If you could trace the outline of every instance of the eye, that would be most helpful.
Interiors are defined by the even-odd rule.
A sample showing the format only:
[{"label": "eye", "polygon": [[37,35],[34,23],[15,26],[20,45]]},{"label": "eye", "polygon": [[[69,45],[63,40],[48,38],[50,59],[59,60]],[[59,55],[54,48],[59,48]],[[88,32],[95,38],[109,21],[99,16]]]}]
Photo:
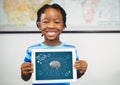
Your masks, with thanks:
[{"label": "eye", "polygon": [[55,21],[56,24],[59,24],[61,22],[59,21]]},{"label": "eye", "polygon": [[50,22],[48,21],[43,21],[42,23],[46,24]]},{"label": "eye", "polygon": [[62,21],[60,20],[55,20],[54,23],[57,24],[61,24]]}]

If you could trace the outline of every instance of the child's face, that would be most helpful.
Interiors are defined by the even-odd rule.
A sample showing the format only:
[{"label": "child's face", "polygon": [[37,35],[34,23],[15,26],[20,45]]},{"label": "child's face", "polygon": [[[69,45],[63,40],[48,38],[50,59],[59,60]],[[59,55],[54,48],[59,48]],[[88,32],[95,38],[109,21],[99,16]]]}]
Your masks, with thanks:
[{"label": "child's face", "polygon": [[53,9],[54,8],[49,8],[45,10],[45,11],[41,16],[40,22],[38,26],[45,38],[45,39],[49,40],[53,40],[58,39],[59,41],[59,36],[60,34],[63,30],[65,28],[63,22],[63,18],[59,10]]}]

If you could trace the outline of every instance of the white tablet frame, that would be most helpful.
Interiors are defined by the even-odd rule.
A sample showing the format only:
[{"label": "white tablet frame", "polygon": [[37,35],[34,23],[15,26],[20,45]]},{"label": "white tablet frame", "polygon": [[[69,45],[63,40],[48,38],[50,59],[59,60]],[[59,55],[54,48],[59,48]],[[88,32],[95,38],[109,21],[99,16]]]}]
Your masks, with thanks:
[{"label": "white tablet frame", "polygon": [[[76,52],[75,48],[72,48],[68,49],[33,49],[32,52],[32,59],[33,67],[34,71],[32,75],[32,82],[35,83],[54,83],[52,82],[57,83],[70,82],[75,82],[77,79],[77,72],[75,68],[74,69],[74,65],[76,60]],[[49,80],[36,80],[36,74],[35,71],[36,73],[35,67],[36,69],[35,65],[36,67],[35,58],[35,53],[38,52],[72,52],[72,64],[73,78],[71,79],[63,79]]]}]

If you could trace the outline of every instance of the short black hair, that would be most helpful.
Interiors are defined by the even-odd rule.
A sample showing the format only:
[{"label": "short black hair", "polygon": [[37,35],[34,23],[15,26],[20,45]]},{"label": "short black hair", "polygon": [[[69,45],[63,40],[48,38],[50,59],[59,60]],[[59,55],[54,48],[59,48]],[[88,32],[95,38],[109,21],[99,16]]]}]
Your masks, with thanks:
[{"label": "short black hair", "polygon": [[66,27],[66,13],[64,9],[59,5],[54,3],[55,4],[48,5],[50,4],[46,4],[41,7],[37,12],[37,18],[36,23],[38,27],[38,22],[40,22],[41,14],[45,12],[44,11],[48,8],[53,8],[60,11],[62,15],[63,19],[64,26]]}]

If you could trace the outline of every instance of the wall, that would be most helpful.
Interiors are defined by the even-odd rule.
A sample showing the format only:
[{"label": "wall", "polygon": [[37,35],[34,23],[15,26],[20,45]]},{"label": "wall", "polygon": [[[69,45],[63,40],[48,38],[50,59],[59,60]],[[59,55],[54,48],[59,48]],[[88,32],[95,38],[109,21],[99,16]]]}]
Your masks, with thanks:
[{"label": "wall", "polygon": [[[80,79],[77,82],[73,83],[70,84],[74,85],[120,85],[120,62],[120,34],[110,33],[101,33],[95,34],[97,33],[90,34],[85,33],[87,34],[82,33],[84,34],[62,34],[61,36],[61,40],[68,43],[76,45],[80,59],[85,59],[88,63],[89,65],[86,74]],[[41,38],[40,34],[0,34],[0,85],[29,85],[31,84],[31,80],[27,82],[25,82],[21,79],[20,74],[20,66],[23,61],[25,55],[25,51],[27,47],[33,44],[35,44],[43,41],[43,38]]]}]

